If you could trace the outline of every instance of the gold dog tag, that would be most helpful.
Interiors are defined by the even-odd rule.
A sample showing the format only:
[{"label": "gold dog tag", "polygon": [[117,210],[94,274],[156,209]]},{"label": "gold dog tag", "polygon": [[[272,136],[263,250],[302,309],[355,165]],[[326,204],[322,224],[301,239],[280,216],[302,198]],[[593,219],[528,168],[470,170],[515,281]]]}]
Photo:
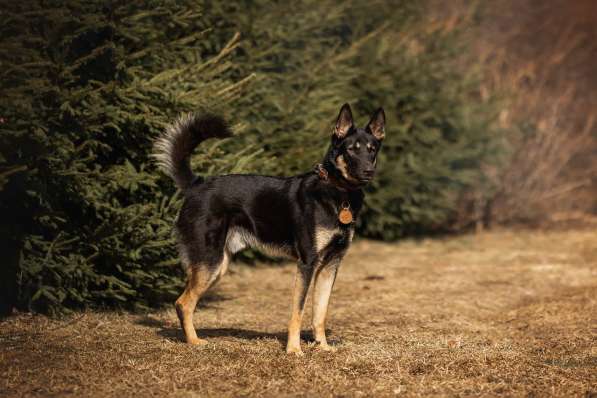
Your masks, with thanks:
[{"label": "gold dog tag", "polygon": [[353,217],[352,213],[350,209],[350,205],[345,202],[342,204],[342,208],[339,213],[338,216],[340,223],[345,224],[349,224],[353,222]]}]

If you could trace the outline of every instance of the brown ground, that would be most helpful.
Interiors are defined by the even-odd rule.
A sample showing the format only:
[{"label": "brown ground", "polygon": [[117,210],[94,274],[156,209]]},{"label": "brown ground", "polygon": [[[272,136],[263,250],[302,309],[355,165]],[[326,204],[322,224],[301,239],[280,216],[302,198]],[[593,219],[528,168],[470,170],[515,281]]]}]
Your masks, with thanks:
[{"label": "brown ground", "polygon": [[19,315],[0,323],[0,396],[52,395],[103,396],[396,396],[491,396],[499,394],[514,396],[597,396],[597,233],[588,231],[532,232],[503,231],[443,240],[408,241],[395,245],[359,241],[353,246],[342,267],[333,295],[329,327],[332,342],[339,348],[337,353],[320,352],[304,342],[305,357],[300,358],[284,354],[285,328],[289,315],[293,267],[233,267],[233,273],[224,279],[213,296],[198,313],[199,334],[211,340],[204,348],[184,345],[173,310],[143,314],[88,312],[55,321],[41,316]]}]

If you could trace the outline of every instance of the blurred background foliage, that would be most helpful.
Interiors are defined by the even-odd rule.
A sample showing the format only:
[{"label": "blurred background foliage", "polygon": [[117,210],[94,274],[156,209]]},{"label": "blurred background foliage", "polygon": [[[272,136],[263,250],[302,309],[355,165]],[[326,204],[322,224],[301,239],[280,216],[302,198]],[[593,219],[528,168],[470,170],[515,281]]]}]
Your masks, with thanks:
[{"label": "blurred background foliage", "polygon": [[[388,115],[387,135],[374,184],[368,188],[367,207],[357,226],[362,236],[391,241],[403,236],[442,233],[487,225],[497,198],[510,195],[496,176],[505,175],[523,131],[519,121],[502,122],[507,95],[483,88],[484,70],[471,51],[470,32],[484,13],[468,3],[443,17],[426,2],[369,0],[280,2],[260,0],[219,2],[215,1],[86,2],[73,0],[51,3],[29,1],[8,3],[1,12],[0,56],[3,94],[0,98],[0,204],[4,261],[1,278],[3,312],[15,308],[54,312],[91,305],[140,309],[170,301],[183,285],[171,227],[181,200],[170,180],[158,172],[150,157],[152,141],[180,112],[209,110],[224,114],[238,135],[231,139],[203,143],[193,158],[194,169],[202,175],[245,172],[286,175],[308,172],[322,157],[330,140],[331,126],[341,104],[350,101],[358,123],[364,125],[373,110],[382,104]],[[538,131],[529,120],[524,131]]]}]

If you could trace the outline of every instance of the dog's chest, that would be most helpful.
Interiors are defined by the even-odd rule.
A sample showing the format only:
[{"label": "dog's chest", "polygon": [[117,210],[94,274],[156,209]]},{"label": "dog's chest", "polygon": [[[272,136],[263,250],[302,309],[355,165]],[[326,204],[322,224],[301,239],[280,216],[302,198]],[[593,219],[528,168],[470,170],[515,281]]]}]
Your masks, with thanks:
[{"label": "dog's chest", "polygon": [[354,227],[347,228],[333,227],[333,228],[321,226],[317,226],[315,229],[314,238],[315,249],[319,253],[328,248],[335,246],[339,249],[345,249],[350,243],[354,235]]}]

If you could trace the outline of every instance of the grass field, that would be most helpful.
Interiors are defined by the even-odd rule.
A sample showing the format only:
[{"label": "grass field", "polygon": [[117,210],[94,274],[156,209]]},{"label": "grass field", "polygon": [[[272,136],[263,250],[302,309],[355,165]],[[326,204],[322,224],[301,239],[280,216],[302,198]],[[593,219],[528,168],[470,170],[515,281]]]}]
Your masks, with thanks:
[{"label": "grass field", "polygon": [[208,338],[209,344],[200,347],[184,345],[174,310],[137,314],[109,312],[86,312],[60,319],[21,314],[0,322],[0,396],[163,396],[184,397],[223,396],[469,396],[597,396],[597,232],[584,230],[551,232],[503,231],[439,240],[407,241],[393,245],[356,240],[341,268],[332,298],[328,325],[330,340],[337,348],[337,353],[320,352],[310,342],[308,309],[304,325],[303,358],[285,354],[285,330],[289,315],[294,266],[235,266],[207,298],[194,317],[200,336]]}]

